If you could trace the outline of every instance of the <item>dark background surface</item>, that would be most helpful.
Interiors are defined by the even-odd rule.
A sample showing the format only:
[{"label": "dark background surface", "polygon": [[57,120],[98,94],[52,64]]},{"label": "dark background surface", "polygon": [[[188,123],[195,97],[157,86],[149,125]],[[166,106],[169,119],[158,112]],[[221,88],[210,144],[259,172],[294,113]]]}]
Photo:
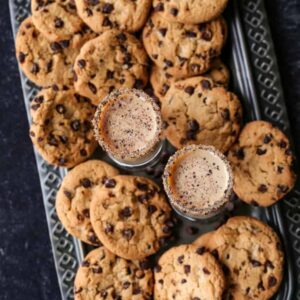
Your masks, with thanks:
[{"label": "dark background surface", "polygon": [[[14,55],[14,46],[10,23],[8,6],[5,0],[1,0],[0,19],[0,125],[0,300],[43,300],[47,299],[55,300],[60,298],[56,275],[53,262],[41,193],[32,147],[28,135],[28,125],[21,90],[18,70]],[[266,5],[278,60],[290,119],[298,156],[300,155],[300,0],[265,0]]]}]

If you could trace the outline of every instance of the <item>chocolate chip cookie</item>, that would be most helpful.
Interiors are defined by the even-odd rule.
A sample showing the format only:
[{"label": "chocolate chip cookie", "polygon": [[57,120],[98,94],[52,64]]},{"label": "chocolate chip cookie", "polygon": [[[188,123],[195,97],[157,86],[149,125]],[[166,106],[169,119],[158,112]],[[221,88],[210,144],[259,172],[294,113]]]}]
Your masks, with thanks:
[{"label": "chocolate chip cookie", "polygon": [[158,264],[155,268],[155,288],[154,292],[156,300],[182,299],[221,300],[225,285],[224,275],[220,266],[216,259],[209,253],[198,253],[196,245],[182,245],[177,247],[172,248],[163,254],[159,260]]},{"label": "chocolate chip cookie", "polygon": [[284,256],[281,247],[280,241],[276,233],[269,226],[254,218],[250,217],[233,217],[224,225],[214,232],[199,238],[194,244],[198,246],[198,253],[204,253],[209,250],[223,265],[228,288],[225,299],[269,299],[277,292],[282,280]]},{"label": "chocolate chip cookie", "polygon": [[246,125],[242,131],[238,141],[230,151],[228,157],[232,165],[234,176],[234,190],[240,199],[252,205],[269,206],[281,199],[293,188],[296,178],[293,168],[293,156],[290,147],[289,141],[282,131],[276,128],[270,123],[262,121],[254,121]]},{"label": "chocolate chip cookie", "polygon": [[91,122],[95,111],[95,107],[91,103],[89,99],[79,95],[71,88],[64,87],[61,91],[54,88],[45,89],[38,93],[31,103],[32,124],[30,128],[30,136],[33,143],[40,154],[48,163],[69,168],[73,167],[88,158],[94,151],[97,144],[94,138]]},{"label": "chocolate chip cookie", "polygon": [[32,20],[34,24],[45,37],[50,41],[59,41],[72,38],[73,34],[77,32],[81,31],[82,27],[84,24],[77,14],[76,6],[74,0],[32,0],[31,3]]},{"label": "chocolate chip cookie", "polygon": [[[151,70],[150,81],[155,94],[161,101],[169,89],[172,83],[181,79],[174,76],[154,65],[153,65]],[[211,65],[211,69],[206,73],[202,75],[209,78],[213,80],[215,84],[221,86],[228,87],[230,76],[229,71],[226,65],[218,58],[214,59]]]},{"label": "chocolate chip cookie", "polygon": [[227,6],[228,0],[200,0],[196,1],[192,0],[154,0],[153,3],[154,11],[161,12],[162,16],[171,22],[176,22],[174,21],[185,23],[196,24],[206,22],[216,18],[221,15],[221,14]]},{"label": "chocolate chip cookie", "polygon": [[202,144],[215,146],[219,150],[224,153],[230,148],[235,141],[240,131],[242,116],[242,110],[240,102],[236,96],[222,87],[215,86],[212,80],[204,77],[196,77],[172,83],[164,98],[161,110],[165,126],[164,132],[167,139],[174,147],[179,148],[189,144]]},{"label": "chocolate chip cookie", "polygon": [[108,178],[111,178],[119,174],[118,170],[117,170],[105,162],[98,160],[90,160],[74,167],[64,178],[56,197],[56,210],[60,220],[68,232],[82,241],[99,247],[99,241],[95,234],[90,221],[90,206],[92,191],[95,186],[102,186]]},{"label": "chocolate chip cookie", "polygon": [[86,24],[96,32],[101,33],[107,30],[115,28],[122,30],[122,31],[133,32],[139,31],[145,23],[149,12],[151,8],[151,0],[98,0],[75,0],[79,14]]},{"label": "chocolate chip cookie", "polygon": [[212,60],[220,54],[226,39],[226,25],[224,19],[219,18],[210,22],[197,25],[189,25],[177,22],[173,23],[167,21],[158,13],[153,13],[146,24],[143,31],[143,40],[145,49],[155,64],[166,72],[178,78],[184,78],[194,76],[205,73],[211,66]]},{"label": "chocolate chip cookie", "polygon": [[48,87],[54,84],[68,85],[73,83],[73,75],[72,70],[74,61],[79,52],[82,45],[87,41],[96,35],[86,28],[81,31],[74,34],[71,39],[63,40],[56,42],[49,42],[38,30],[34,25],[32,21],[32,17],[28,17],[21,23],[16,39],[16,53],[19,64],[22,70],[28,78],[38,86]]},{"label": "chocolate chip cookie", "polygon": [[102,299],[143,300],[148,300],[152,299],[153,283],[153,274],[151,269],[150,269],[148,261],[129,261],[115,255],[104,247],[101,247],[90,252],[85,258],[78,270],[76,275],[74,291],[75,295],[75,300]]},{"label": "chocolate chip cookie", "polygon": [[148,60],[147,55],[141,43],[133,35],[116,30],[112,30],[104,33],[97,38],[86,43],[82,48],[79,55],[76,60],[74,67],[75,73],[75,89],[84,96],[91,98],[94,104],[98,104],[105,96],[114,90],[122,87],[142,89],[147,84],[148,78]]},{"label": "chocolate chip cookie", "polygon": [[93,195],[91,205],[91,221],[94,229],[102,244],[115,254],[126,259],[141,259],[157,252],[160,247],[166,243],[167,238],[171,233],[174,225],[171,219],[171,209],[168,204],[165,197],[156,184],[147,178],[131,176],[120,175],[106,181],[104,187],[95,189]]}]

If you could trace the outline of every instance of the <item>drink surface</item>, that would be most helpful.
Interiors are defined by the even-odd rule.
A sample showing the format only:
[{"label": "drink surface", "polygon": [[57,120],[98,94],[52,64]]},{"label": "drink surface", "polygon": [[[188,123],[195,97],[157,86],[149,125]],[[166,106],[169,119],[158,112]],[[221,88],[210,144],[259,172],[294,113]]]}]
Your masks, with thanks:
[{"label": "drink surface", "polygon": [[125,89],[124,90],[116,91],[111,94],[101,102],[96,115],[96,136],[98,135],[98,139],[103,148],[113,155],[122,160],[126,161],[137,160],[149,154],[158,143],[161,130],[161,119],[159,109],[153,99],[141,91]]},{"label": "drink surface", "polygon": [[225,157],[214,148],[207,146],[197,146],[193,145],[184,148],[176,153],[169,161],[164,174],[164,183],[171,202],[176,208],[184,211],[185,213],[193,215],[208,215],[217,210],[226,203],[229,197],[232,181],[232,177],[229,165]]}]

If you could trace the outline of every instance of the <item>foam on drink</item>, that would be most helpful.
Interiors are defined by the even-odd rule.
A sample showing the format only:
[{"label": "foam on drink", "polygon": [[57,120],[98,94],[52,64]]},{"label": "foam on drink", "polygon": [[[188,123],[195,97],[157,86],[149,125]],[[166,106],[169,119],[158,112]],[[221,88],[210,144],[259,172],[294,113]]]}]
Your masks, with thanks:
[{"label": "foam on drink", "polygon": [[232,191],[232,173],[228,162],[224,155],[217,151],[214,147],[201,145],[190,145],[175,153],[170,159],[166,167],[164,174],[164,185],[167,193],[174,208],[180,212],[190,217],[203,218],[215,215],[228,201]]}]

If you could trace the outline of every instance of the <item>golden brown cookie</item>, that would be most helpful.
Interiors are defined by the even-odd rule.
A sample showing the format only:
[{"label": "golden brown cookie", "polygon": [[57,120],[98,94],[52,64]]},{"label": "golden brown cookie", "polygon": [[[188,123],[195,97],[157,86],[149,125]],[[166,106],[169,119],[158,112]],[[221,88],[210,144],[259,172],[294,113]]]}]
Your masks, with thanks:
[{"label": "golden brown cookie", "polygon": [[209,300],[221,300],[225,285],[224,274],[217,260],[210,253],[198,253],[196,245],[182,245],[170,249],[162,255],[155,269],[155,299],[160,300],[178,299]]},{"label": "golden brown cookie", "polygon": [[97,160],[90,160],[80,164],[73,168],[64,178],[56,197],[56,210],[60,220],[68,232],[82,241],[99,247],[100,243],[95,234],[90,221],[90,205],[92,194],[92,190],[97,186],[102,186],[106,180],[119,174],[118,170],[103,161]]},{"label": "golden brown cookie", "polygon": [[225,299],[237,299],[241,300],[258,299],[270,299],[276,292],[281,284],[283,273],[284,254],[281,249],[281,244],[277,235],[272,228],[257,219],[250,217],[233,217],[224,225],[214,232],[205,235],[194,242],[194,245],[198,246],[198,253],[204,253],[208,251],[216,257],[222,264],[225,272],[228,289],[227,289]]},{"label": "golden brown cookie", "polygon": [[226,25],[223,18],[219,18],[210,22],[197,25],[189,25],[181,23],[171,23],[166,20],[158,13],[153,13],[146,24],[143,31],[143,38],[144,46],[149,56],[158,67],[170,74],[179,78],[184,78],[194,76],[205,73],[211,66],[212,61],[215,57],[219,56],[224,45],[226,37]]},{"label": "golden brown cookie", "polygon": [[121,257],[128,259],[141,259],[157,252],[161,246],[165,243],[167,237],[171,234],[173,225],[171,218],[171,209],[165,197],[161,192],[158,186],[149,179],[141,177],[120,175],[106,181],[103,187],[95,189],[92,199],[91,206],[91,221],[94,229],[100,241],[112,252]]},{"label": "golden brown cookie", "polygon": [[[165,95],[169,89],[172,83],[181,79],[175,77],[177,76],[173,76],[166,71],[160,68],[153,64],[151,71],[150,80],[155,95],[162,101]],[[229,84],[230,76],[229,71],[227,67],[220,59],[221,58],[217,58],[213,60],[211,65],[211,69],[206,73],[201,76],[207,77],[213,80],[216,85],[225,86],[223,87],[227,88]]]},{"label": "golden brown cookie", "polygon": [[147,55],[140,41],[132,35],[116,30],[112,30],[104,33],[97,38],[86,43],[82,48],[79,55],[76,60],[74,67],[75,75],[75,89],[82,95],[91,98],[94,104],[98,104],[104,97],[115,89],[124,88],[134,88],[141,89],[147,84],[148,78],[148,60]]},{"label": "golden brown cookie", "polygon": [[255,121],[247,124],[242,131],[237,143],[231,149],[228,156],[232,166],[234,175],[234,190],[240,199],[250,204],[264,206],[269,206],[275,203],[286,195],[293,187],[296,179],[296,175],[292,169],[293,163],[293,156],[290,147],[289,139],[280,130],[269,123],[264,121]]},{"label": "golden brown cookie", "polygon": [[131,300],[148,300],[152,299],[153,281],[153,275],[152,271],[149,267],[148,261],[129,261],[115,255],[103,246],[90,252],[85,258],[78,270],[75,280],[75,285],[74,289],[75,293],[75,300],[90,300],[94,299],[101,300],[107,299],[108,300],[114,299]]},{"label": "golden brown cookie", "polygon": [[154,0],[153,3],[154,11],[161,12],[162,16],[171,22],[179,22],[192,24],[196,24],[206,22],[216,18],[221,15],[221,14],[227,6],[228,0],[199,0],[195,1],[193,0]]},{"label": "golden brown cookie", "polygon": [[164,98],[161,109],[162,115],[165,125],[164,133],[169,142],[177,148],[181,148],[186,145],[191,144],[202,144],[215,146],[219,150],[224,153],[230,148],[235,141],[240,131],[242,116],[242,108],[237,96],[222,87],[215,86],[212,80],[204,77],[194,77],[172,83]]},{"label": "golden brown cookie", "polygon": [[79,95],[71,88],[64,87],[64,90],[58,90],[55,86],[54,88],[44,89],[38,93],[31,103],[32,124],[30,128],[30,136],[32,141],[40,155],[49,163],[57,166],[61,166],[71,168],[87,159],[94,151],[97,145],[93,133],[91,122],[95,111],[95,107],[91,103],[89,99]]},{"label": "golden brown cookie", "polygon": [[128,32],[135,32],[140,30],[145,23],[149,12],[151,8],[151,0],[98,0],[86,1],[88,0],[75,0],[77,7],[78,13],[85,23],[91,27],[95,32],[100,33],[115,28]]},{"label": "golden brown cookie", "polygon": [[56,42],[49,42],[38,30],[34,25],[32,21],[32,17],[27,17],[21,24],[16,39],[16,54],[20,67],[27,77],[38,86],[48,87],[54,84],[65,85],[63,84],[70,85],[73,81],[73,65],[76,57],[79,53],[81,46],[87,41],[96,36],[95,34],[85,27],[80,31],[76,33],[69,39]]}]

